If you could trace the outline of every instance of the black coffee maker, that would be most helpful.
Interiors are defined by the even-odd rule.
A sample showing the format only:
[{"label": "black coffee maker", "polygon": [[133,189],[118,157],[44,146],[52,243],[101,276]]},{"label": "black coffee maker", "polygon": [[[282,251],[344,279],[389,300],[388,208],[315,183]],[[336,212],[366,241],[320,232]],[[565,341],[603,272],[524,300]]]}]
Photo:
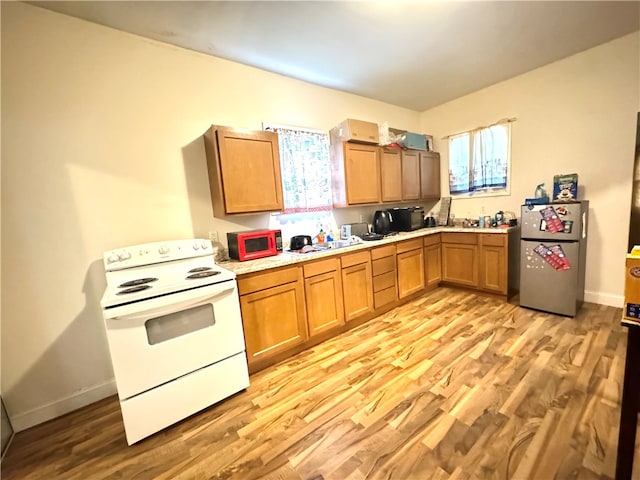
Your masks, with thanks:
[{"label": "black coffee maker", "polygon": [[384,235],[390,233],[391,227],[391,215],[388,210],[379,210],[374,213],[373,222],[373,232]]}]

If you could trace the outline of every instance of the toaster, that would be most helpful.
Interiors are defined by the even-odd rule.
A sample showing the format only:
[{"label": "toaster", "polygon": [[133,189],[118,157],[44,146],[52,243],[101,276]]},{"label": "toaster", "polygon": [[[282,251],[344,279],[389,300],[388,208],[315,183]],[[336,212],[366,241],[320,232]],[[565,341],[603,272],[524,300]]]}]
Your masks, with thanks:
[{"label": "toaster", "polygon": [[291,237],[290,244],[290,250],[298,250],[302,249],[305,245],[312,245],[312,237],[308,235],[296,235]]}]

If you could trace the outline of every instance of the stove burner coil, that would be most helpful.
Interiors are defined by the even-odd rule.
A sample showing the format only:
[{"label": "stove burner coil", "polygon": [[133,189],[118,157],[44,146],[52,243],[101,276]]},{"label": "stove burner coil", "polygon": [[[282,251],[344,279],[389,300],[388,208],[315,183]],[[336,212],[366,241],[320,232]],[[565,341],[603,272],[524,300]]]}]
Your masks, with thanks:
[{"label": "stove burner coil", "polygon": [[185,278],[190,279],[196,279],[208,277],[220,274],[222,272],[216,271],[199,271],[188,276]]},{"label": "stove burner coil", "polygon": [[142,285],[153,282],[158,280],[158,278],[148,277],[146,277],[125,282],[118,286],[118,288],[131,287]]},{"label": "stove burner coil", "polygon": [[206,266],[202,267],[197,267],[192,269],[187,272],[189,273],[193,273],[207,271],[212,269],[212,267],[209,267]]},{"label": "stove burner coil", "polygon": [[146,284],[145,284],[134,286],[130,288],[127,288],[118,292],[117,291],[117,295],[121,295],[126,294],[133,293],[145,290],[151,288],[151,286]]}]

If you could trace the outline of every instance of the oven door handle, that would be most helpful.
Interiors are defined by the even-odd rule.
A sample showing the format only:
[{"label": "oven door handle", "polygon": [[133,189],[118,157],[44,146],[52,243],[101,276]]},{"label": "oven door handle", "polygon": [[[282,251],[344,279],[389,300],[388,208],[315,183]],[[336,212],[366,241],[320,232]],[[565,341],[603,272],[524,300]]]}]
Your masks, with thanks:
[{"label": "oven door handle", "polygon": [[208,303],[219,297],[234,291],[235,287],[235,283],[213,294],[209,294],[193,299],[186,300],[179,302],[174,302],[162,307],[153,308],[133,314],[127,314],[120,316],[112,317],[112,320],[123,320],[127,321],[144,320],[151,318],[159,317],[197,306],[201,304]]}]

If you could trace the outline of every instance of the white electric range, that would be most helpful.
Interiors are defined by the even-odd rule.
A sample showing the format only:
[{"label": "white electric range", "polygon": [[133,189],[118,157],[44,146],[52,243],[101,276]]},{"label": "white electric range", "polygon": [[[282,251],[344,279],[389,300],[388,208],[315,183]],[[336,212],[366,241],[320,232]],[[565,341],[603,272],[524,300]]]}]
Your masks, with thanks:
[{"label": "white electric range", "polygon": [[101,304],[128,444],[133,443],[250,386],[235,273],[216,265],[210,240],[194,239],[143,244],[105,252],[103,256],[107,283]]}]

